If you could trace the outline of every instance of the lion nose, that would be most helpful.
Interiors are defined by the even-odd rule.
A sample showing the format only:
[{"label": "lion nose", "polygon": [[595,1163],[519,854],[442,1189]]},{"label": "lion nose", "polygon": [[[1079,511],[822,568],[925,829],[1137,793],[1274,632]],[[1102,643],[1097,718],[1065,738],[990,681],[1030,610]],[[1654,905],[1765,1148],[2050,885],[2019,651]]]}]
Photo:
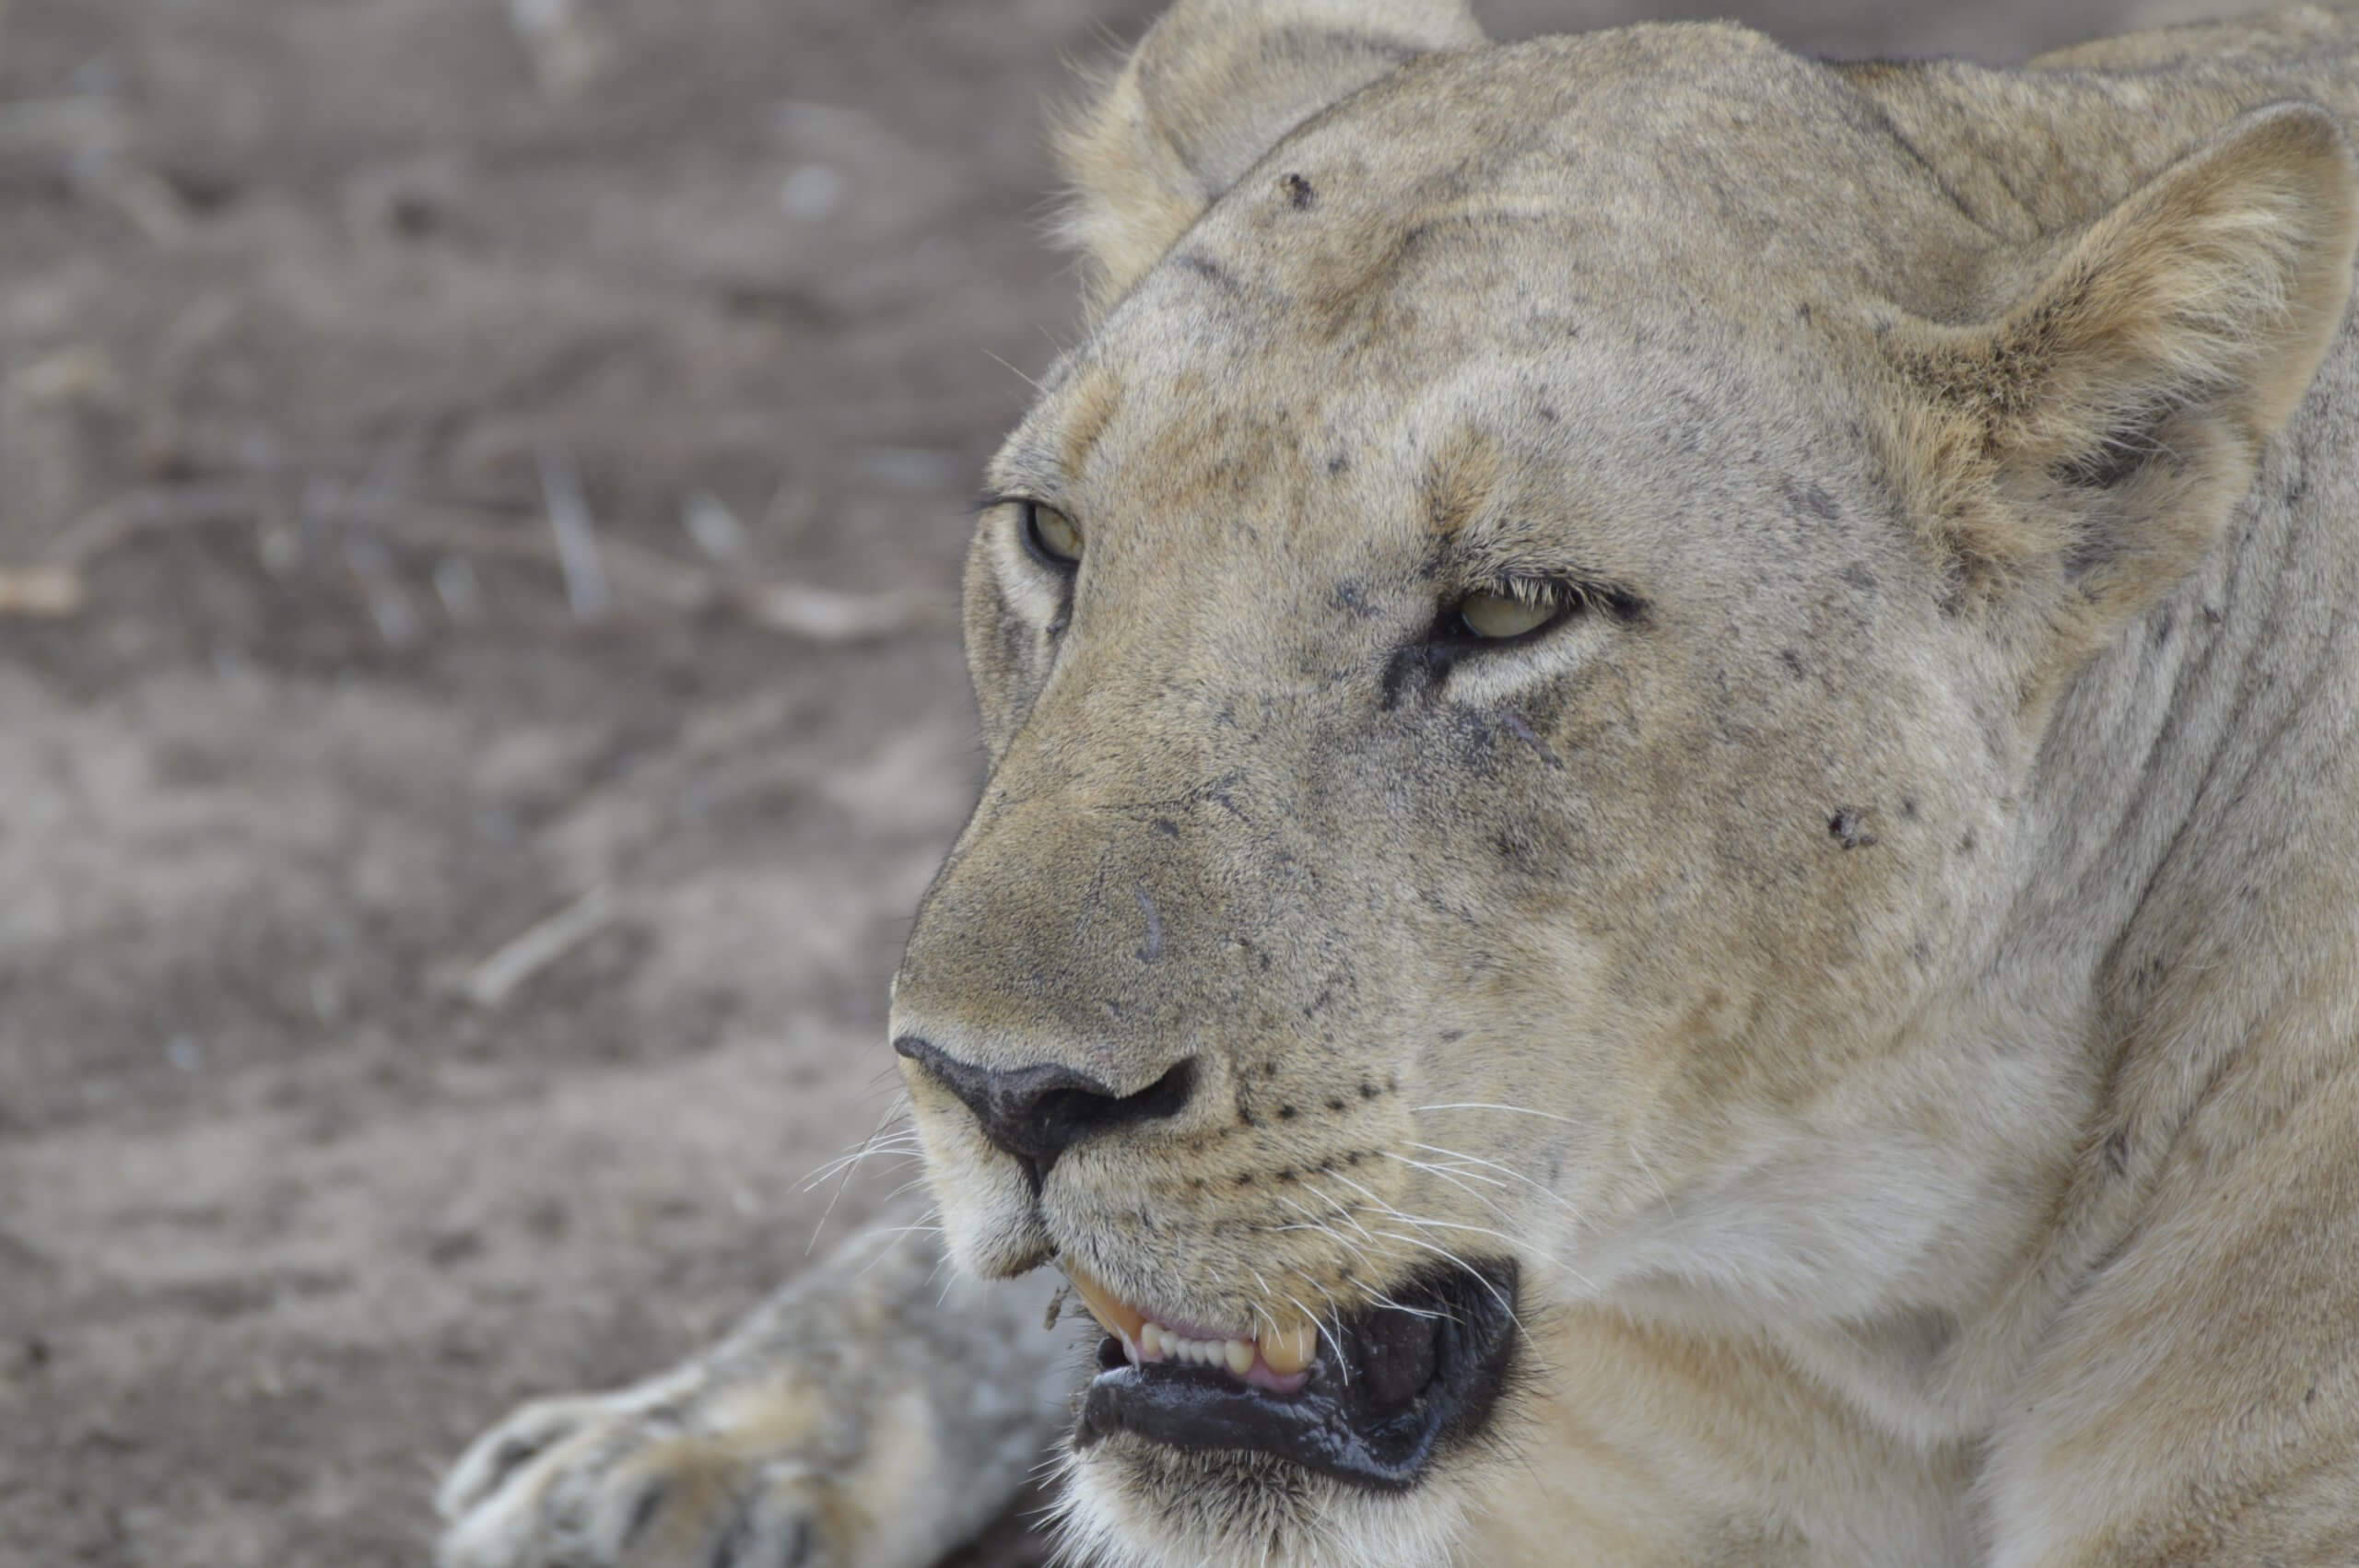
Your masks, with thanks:
[{"label": "lion nose", "polygon": [[974,1113],[988,1141],[1024,1163],[1036,1186],[1064,1153],[1088,1138],[1117,1128],[1173,1117],[1185,1107],[1194,1076],[1193,1059],[1181,1061],[1143,1090],[1122,1096],[1099,1081],[1062,1064],[1045,1063],[1010,1070],[996,1070],[961,1062],[923,1038],[904,1035],[894,1041],[895,1048],[954,1094]]}]

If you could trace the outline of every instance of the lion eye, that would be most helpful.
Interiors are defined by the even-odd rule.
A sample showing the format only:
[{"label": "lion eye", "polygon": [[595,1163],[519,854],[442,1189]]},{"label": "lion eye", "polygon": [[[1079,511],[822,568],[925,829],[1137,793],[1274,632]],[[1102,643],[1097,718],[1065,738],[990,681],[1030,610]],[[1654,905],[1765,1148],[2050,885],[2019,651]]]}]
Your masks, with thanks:
[{"label": "lion eye", "polygon": [[1479,591],[1466,595],[1456,606],[1457,615],[1467,635],[1485,640],[1511,638],[1537,629],[1555,618],[1565,605],[1549,598],[1523,597],[1491,591]]},{"label": "lion eye", "polygon": [[1080,529],[1064,514],[1054,509],[1034,502],[1022,502],[1022,524],[1025,542],[1035,556],[1048,565],[1067,571],[1077,564],[1085,545]]}]

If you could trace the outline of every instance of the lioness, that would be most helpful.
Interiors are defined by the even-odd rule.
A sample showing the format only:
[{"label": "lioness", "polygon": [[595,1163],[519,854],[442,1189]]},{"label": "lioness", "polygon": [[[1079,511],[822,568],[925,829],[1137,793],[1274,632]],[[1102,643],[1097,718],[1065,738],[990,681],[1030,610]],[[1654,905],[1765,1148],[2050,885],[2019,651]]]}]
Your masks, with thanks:
[{"label": "lioness", "polygon": [[[964,614],[993,771],[918,918],[890,1022],[940,1211],[940,1236],[869,1237],[699,1361],[633,1390],[533,1407],[481,1440],[445,1489],[445,1564],[920,1564],[991,1515],[1059,1427],[1064,1528],[1079,1557],[1119,1564],[2348,1564],[2359,1561],[2359,336],[2343,325],[2359,228],[2357,21],[2317,7],[2081,47],[2023,69],[1813,63],[1731,26],[1663,26],[1488,48],[1457,0],[1180,0],[1065,138],[1098,314],[992,466]],[[1086,1389],[1036,1320],[1050,1289],[930,1284],[940,1249],[971,1278],[1069,1279],[1105,1332]]]}]

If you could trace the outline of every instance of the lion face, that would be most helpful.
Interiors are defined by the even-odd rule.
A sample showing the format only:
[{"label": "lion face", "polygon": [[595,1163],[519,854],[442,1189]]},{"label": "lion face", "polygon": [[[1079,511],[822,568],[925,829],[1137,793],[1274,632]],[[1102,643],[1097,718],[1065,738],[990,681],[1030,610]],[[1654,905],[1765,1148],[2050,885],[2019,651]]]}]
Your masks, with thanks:
[{"label": "lion face", "polygon": [[[1585,310],[1578,297],[1621,263],[1584,253],[1571,225],[1513,221],[1511,179],[1427,221],[1429,166],[1389,181],[1354,167],[1388,126],[1375,114],[1298,139],[1286,164],[1234,193],[1108,315],[1002,451],[970,566],[967,625],[994,766],[982,802],[923,907],[898,987],[893,1029],[921,1068],[912,1082],[953,1246],[987,1274],[1056,1262],[1086,1282],[1116,1334],[1204,1367],[1110,1375],[1086,1404],[1078,1464],[1087,1487],[1185,1503],[1207,1533],[1331,1515],[1339,1488],[1379,1518],[1398,1492],[1446,1493],[1454,1458],[1492,1426],[1524,1316],[1644,1259],[1667,1197],[1723,1181],[1860,1061],[1972,943],[1974,860],[1999,852],[2018,725],[1981,687],[1990,665],[1936,610],[1949,579],[1905,540],[1835,368],[1804,339],[1755,344],[1684,298],[1656,310]],[[1317,1325],[1318,1409],[1300,1393],[1302,1326]],[[1332,251],[1385,264],[1339,283]]]},{"label": "lion face", "polygon": [[[1245,1539],[1302,1562],[1431,1560],[1481,1486],[1521,1386],[1543,1377],[1527,1330],[1555,1303],[1677,1294],[1700,1311],[1869,1314],[1934,1273],[1954,1217],[1931,1199],[1958,1149],[2006,1142],[1989,1085],[1920,1070],[1920,1021],[1974,986],[2025,867],[2013,804],[2086,603],[2073,573],[1996,567],[1927,526],[1929,479],[1895,462],[1894,306],[1849,303],[1880,222],[1935,221],[1888,152],[1862,158],[1821,76],[1741,34],[1705,32],[1669,45],[1610,37],[1419,59],[1293,134],[1210,203],[1062,361],[995,462],[968,575],[966,630],[993,766],[981,801],[922,906],[896,988],[893,1023],[952,1248],[982,1274],[1063,1267],[1109,1331],[1074,1443],[1075,1515],[1137,1561],[1202,1562]],[[1778,232],[1780,213],[1849,201],[1853,247]],[[1798,188],[1731,193],[1728,171],[1767,141]],[[1367,45],[1336,67],[1348,90],[1404,53]],[[1995,1057],[2014,1106],[2045,1069]],[[1141,52],[1188,47],[1186,6]]]}]

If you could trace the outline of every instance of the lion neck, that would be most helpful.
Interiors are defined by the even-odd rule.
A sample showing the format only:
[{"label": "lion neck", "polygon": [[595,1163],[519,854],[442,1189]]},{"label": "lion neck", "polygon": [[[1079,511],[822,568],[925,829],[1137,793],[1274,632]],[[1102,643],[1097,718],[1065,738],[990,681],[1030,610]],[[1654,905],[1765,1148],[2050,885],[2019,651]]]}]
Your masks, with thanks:
[{"label": "lion neck", "polygon": [[[2303,1051],[2349,1051],[2348,1029],[2284,1033],[2322,975],[2359,975],[2359,752],[2349,734],[2359,708],[2359,628],[2335,611],[2359,600],[2359,460],[2331,412],[2359,403],[2359,333],[2346,327],[2301,410],[2266,452],[2250,492],[2203,563],[2063,685],[2015,805],[2018,828],[1992,854],[2012,891],[1955,977],[1840,1109],[1746,1164],[1682,1243],[1840,1260],[1851,1284],[1776,1306],[1654,1295],[1638,1311],[1769,1336],[1886,1430],[1925,1445],[1979,1439],[2016,1393],[2063,1306],[2153,1211],[2160,1176],[2241,1075],[2300,1076]],[[2071,233],[2244,109],[2294,95],[2359,112],[2345,71],[2300,48],[2269,46],[2226,67],[2180,76],[1994,71],[1957,64],[1837,66],[1962,215],[1992,237],[1992,252]],[[1806,1198],[1781,1211],[1750,1195],[1782,1184]],[[2060,145],[2105,149],[2066,173],[2053,157]],[[1810,1230],[1774,1231],[1786,1212],[1810,1214]]]},{"label": "lion neck", "polygon": [[1897,1094],[1922,1108],[1948,1095],[1970,1107],[1942,1123],[1908,1201],[1951,1204],[1961,1217],[1939,1268],[1913,1258],[1876,1308],[1847,1318],[1772,1328],[1791,1352],[1891,1430],[1929,1445],[1985,1433],[2034,1363],[2058,1314],[2140,1224],[2153,1221],[2161,1174],[2201,1141],[2266,1135],[2219,1107],[2294,1094],[2315,1059],[2351,1050],[2350,1021],[2318,1008],[2317,977],[2359,975],[2359,626],[2339,608],[2359,603],[2359,464],[2331,414],[2359,399],[2359,329],[2346,328],[2303,410],[2266,453],[2252,490],[2201,567],[2119,636],[2062,690],[2022,798],[2015,894],[1984,963],[1942,1004],[1892,1068]]}]

